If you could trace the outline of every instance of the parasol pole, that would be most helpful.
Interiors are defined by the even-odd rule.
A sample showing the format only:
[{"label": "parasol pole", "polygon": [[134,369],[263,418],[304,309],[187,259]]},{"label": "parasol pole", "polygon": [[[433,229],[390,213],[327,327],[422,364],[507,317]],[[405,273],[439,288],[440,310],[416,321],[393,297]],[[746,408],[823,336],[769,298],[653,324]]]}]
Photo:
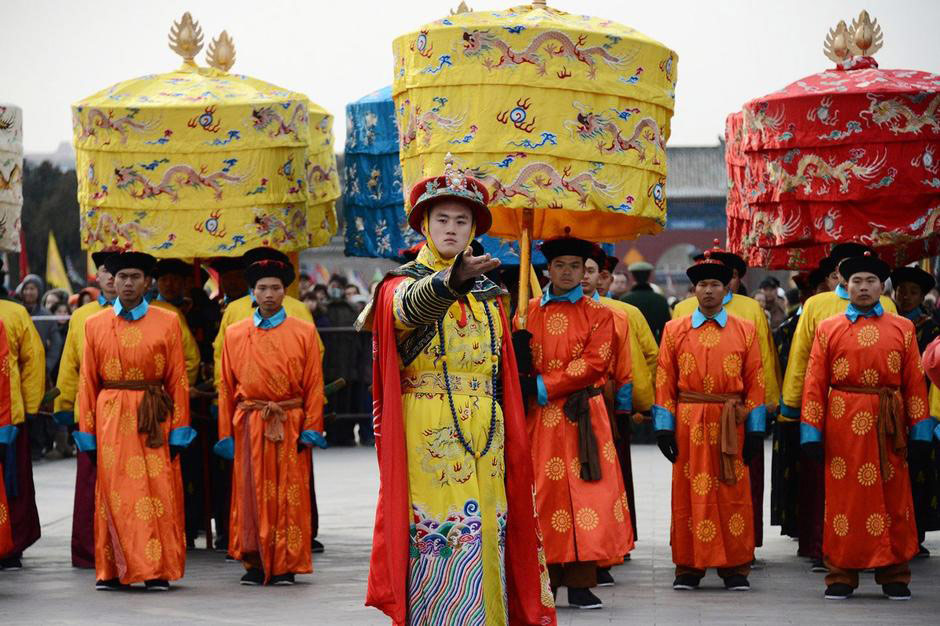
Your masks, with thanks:
[{"label": "parasol pole", "polygon": [[530,293],[530,277],[532,273],[531,264],[531,234],[534,216],[534,210],[530,208],[525,208],[522,215],[523,219],[520,247],[519,289],[518,293],[517,312],[519,329],[525,329],[527,324],[527,316]]}]

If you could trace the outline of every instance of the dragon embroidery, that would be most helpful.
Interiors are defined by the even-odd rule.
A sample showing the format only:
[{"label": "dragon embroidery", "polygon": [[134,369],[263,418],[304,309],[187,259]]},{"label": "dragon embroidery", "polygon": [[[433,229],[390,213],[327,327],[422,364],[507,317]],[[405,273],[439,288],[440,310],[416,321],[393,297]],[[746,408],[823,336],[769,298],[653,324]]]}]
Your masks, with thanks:
[{"label": "dragon embroidery", "polygon": [[541,162],[529,163],[522,168],[514,181],[507,186],[494,176],[479,170],[471,170],[475,176],[484,181],[493,192],[491,201],[495,203],[506,201],[517,195],[525,198],[529,206],[536,206],[538,202],[536,195],[537,189],[550,189],[558,193],[572,192],[578,196],[580,206],[586,206],[589,194],[595,191],[608,198],[620,188],[597,178],[594,171],[586,171],[571,177],[571,167],[566,167],[561,174],[551,165]]},{"label": "dragon embroidery", "polygon": [[935,132],[940,132],[940,116],[938,116],[938,107],[940,107],[940,94],[934,96],[922,114],[918,114],[897,98],[880,100],[877,94],[867,94],[870,103],[868,109],[860,113],[858,117],[870,119],[877,126],[886,126],[895,135],[905,133],[919,134],[924,127],[928,126]]},{"label": "dragon embroidery", "polygon": [[[127,241],[132,241],[134,237],[145,238],[152,236],[155,232],[142,226],[137,220],[124,223],[121,218],[116,218],[109,213],[93,210],[86,216],[82,215],[82,230],[86,233],[84,239],[86,247],[97,242],[110,243],[115,235]],[[95,217],[98,217],[93,226],[88,223]]]},{"label": "dragon embroidery", "polygon": [[[206,166],[201,166],[199,172],[189,165],[181,164],[167,169],[159,183],[155,183],[131,167],[123,167],[115,168],[115,186],[123,190],[130,190],[131,196],[138,199],[152,198],[164,194],[169,195],[173,202],[177,202],[179,198],[179,186],[189,186],[197,189],[201,187],[209,187],[215,192],[214,199],[221,199],[223,182],[238,183],[245,181],[247,176],[236,176],[228,173],[228,167],[208,175]],[[136,190],[138,183],[142,188]]]},{"label": "dragon embroidery", "polygon": [[[528,63],[536,66],[539,76],[547,73],[547,60],[538,53],[543,49],[551,57],[560,57],[582,63],[588,67],[588,78],[595,79],[597,68],[595,57],[612,67],[618,67],[626,63],[627,59],[614,56],[605,48],[601,46],[583,48],[587,35],[580,35],[576,43],[564,33],[557,31],[547,31],[534,38],[525,50],[514,50],[504,41],[488,30],[471,30],[463,33],[465,56],[471,57],[481,55],[493,49],[501,53],[497,62],[489,58],[484,59],[483,65],[490,70]],[[549,45],[553,42],[555,46]]]},{"label": "dragon embroidery", "polygon": [[865,181],[873,179],[885,162],[886,154],[874,158],[868,163],[862,163],[861,160],[865,153],[864,149],[854,149],[850,151],[851,158],[838,164],[831,163],[814,154],[808,154],[801,157],[793,174],[787,173],[781,162],[776,160],[768,162],[767,166],[770,183],[780,186],[783,192],[792,192],[801,186],[805,194],[813,193],[813,182],[818,179],[824,181],[820,194],[828,192],[828,181],[839,181],[839,193],[847,193],[852,177]]},{"label": "dragon embroidery", "polygon": [[73,123],[80,127],[79,141],[93,137],[98,137],[98,130],[106,131],[108,138],[102,145],[108,145],[111,141],[110,131],[116,132],[120,137],[120,144],[126,144],[130,131],[140,133],[149,131],[158,125],[158,120],[152,120],[147,123],[136,119],[136,115],[140,112],[140,109],[127,109],[131,112],[127,115],[115,118],[112,110],[106,114],[99,108],[87,108],[84,117],[80,108]]},{"label": "dragon embroidery", "polygon": [[423,112],[420,106],[413,106],[408,99],[403,104],[408,113],[408,122],[401,134],[401,146],[403,150],[417,139],[418,133],[422,133],[422,145],[426,147],[430,144],[431,133],[436,123],[441,129],[453,132],[458,131],[463,121],[463,116],[447,117],[440,115],[438,111],[434,110]]},{"label": "dragon embroidery", "polygon": [[[665,142],[661,131],[656,121],[649,117],[642,118],[635,125],[632,135],[628,138],[623,136],[620,129],[614,121],[606,115],[592,112],[584,105],[576,101],[574,105],[579,111],[575,120],[566,120],[564,124],[569,131],[583,140],[598,139],[597,148],[601,154],[609,154],[625,152],[635,150],[641,163],[646,160],[646,148],[643,140],[647,141],[657,147],[665,153]],[[660,164],[658,151],[654,151],[653,164]],[[610,145],[605,141],[609,135]]]},{"label": "dragon embroidery", "polygon": [[291,135],[299,142],[302,138],[299,132],[298,125],[307,125],[309,120],[307,106],[302,102],[298,102],[291,116],[290,121],[286,121],[273,107],[269,106],[252,110],[252,127],[258,131],[264,131],[272,127],[268,132],[269,137],[274,138],[284,135]]}]

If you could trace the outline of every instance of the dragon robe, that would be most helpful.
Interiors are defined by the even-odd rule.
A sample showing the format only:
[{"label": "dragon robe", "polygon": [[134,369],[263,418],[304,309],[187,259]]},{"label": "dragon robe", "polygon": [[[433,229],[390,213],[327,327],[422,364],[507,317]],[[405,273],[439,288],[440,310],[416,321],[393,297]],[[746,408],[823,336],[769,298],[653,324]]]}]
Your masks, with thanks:
[{"label": "dragon robe", "polygon": [[[9,352],[4,324],[0,319],[0,446],[12,446],[17,435],[16,429],[12,424],[12,411],[10,387],[10,369],[8,365]],[[14,548],[11,525],[10,512],[7,500],[4,476],[5,455],[0,457],[0,559],[5,558]]]}]

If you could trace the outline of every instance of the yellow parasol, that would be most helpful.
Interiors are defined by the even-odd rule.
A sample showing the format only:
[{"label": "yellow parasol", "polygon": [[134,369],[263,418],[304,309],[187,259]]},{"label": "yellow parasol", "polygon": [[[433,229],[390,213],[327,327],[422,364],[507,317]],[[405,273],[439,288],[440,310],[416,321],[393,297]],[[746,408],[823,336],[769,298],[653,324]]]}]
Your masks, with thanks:
[{"label": "yellow parasol", "polygon": [[[438,174],[446,152],[454,153],[455,162],[486,183],[492,194],[493,226],[489,234],[521,242],[521,267],[529,266],[530,240],[555,237],[570,229],[571,235],[594,241],[616,241],[660,232],[666,223],[666,144],[674,105],[676,53],[625,25],[597,18],[570,14],[536,3],[502,11],[461,12],[422,27],[394,40],[395,72],[393,89],[400,131],[400,153],[405,189],[426,176]],[[520,271],[520,321],[525,322],[529,272]]]},{"label": "yellow parasol", "polygon": [[112,86],[76,103],[72,108],[83,247],[96,250],[117,241],[161,257],[238,256],[251,247],[266,245],[290,252],[324,244],[336,230],[334,202],[339,193],[332,133],[332,116],[303,95],[244,75],[228,73],[235,60],[234,43],[225,31],[210,43],[207,58],[210,67],[199,67],[193,59],[202,50],[202,31],[187,12],[170,32],[170,48],[184,58],[183,65],[174,72],[131,79]]},{"label": "yellow parasol", "polygon": [[0,252],[20,252],[21,211],[23,203],[22,185],[23,169],[22,114],[18,107],[7,104],[0,104]]}]

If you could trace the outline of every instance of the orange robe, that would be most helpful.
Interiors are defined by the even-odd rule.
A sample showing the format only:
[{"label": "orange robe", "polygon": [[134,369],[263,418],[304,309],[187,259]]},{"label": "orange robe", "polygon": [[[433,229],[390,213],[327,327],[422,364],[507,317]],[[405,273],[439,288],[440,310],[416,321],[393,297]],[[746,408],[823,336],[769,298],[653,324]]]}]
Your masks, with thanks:
[{"label": "orange robe", "polygon": [[535,477],[536,506],[543,531],[546,560],[549,564],[617,560],[634,548],[634,543],[626,495],[603,395],[594,395],[589,400],[592,431],[596,439],[602,479],[595,481],[584,481],[580,474],[578,426],[564,415],[563,407],[568,396],[577,391],[602,385],[608,373],[613,352],[614,332],[613,312],[603,305],[581,296],[573,302],[564,299],[543,303],[538,299],[531,300],[527,328],[533,335],[531,345],[535,369],[539,373],[541,398],[530,403],[527,419]]},{"label": "orange robe", "polygon": [[[656,377],[656,403],[653,408],[654,430],[675,430],[679,456],[673,466],[671,542],[674,564],[698,569],[733,567],[751,563],[754,555],[755,539],[749,472],[741,457],[746,432],[762,432],[765,418],[765,393],[760,349],[754,324],[731,315],[724,308],[715,319],[699,324],[699,312],[672,320],[664,326]],[[739,394],[749,415],[737,427],[738,456],[734,461],[735,482],[731,484],[719,480],[721,403],[679,402],[679,393],[684,391],[717,394]]]},{"label": "orange robe", "polygon": [[801,442],[822,441],[825,449],[825,507],[823,537],[823,553],[825,560],[842,569],[863,569],[906,563],[919,551],[909,474],[904,454],[896,452],[892,436],[887,436],[886,466],[882,466],[879,454],[879,396],[835,389],[831,387],[888,387],[899,390],[903,398],[902,439],[909,429],[912,438],[930,441],[932,424],[927,409],[926,386],[913,324],[905,318],[887,312],[875,317],[860,317],[853,323],[845,313],[822,321],[817,328],[806,372],[801,409]]},{"label": "orange robe", "polygon": [[[154,307],[147,307],[144,316],[134,322],[119,316],[110,308],[91,316],[85,324],[85,341],[78,392],[80,431],[75,438],[80,451],[96,450],[98,471],[95,495],[95,569],[98,580],[118,578],[125,584],[155,579],[174,580],[183,577],[186,551],[184,527],[182,486],[178,459],[171,459],[169,445],[187,446],[195,434],[190,427],[189,390],[183,354],[180,325],[176,314]],[[104,381],[140,381],[161,381],[173,404],[172,416],[163,421],[164,445],[158,448],[147,447],[147,434],[138,432],[138,408],[144,395],[144,391],[104,388]]]},{"label": "orange robe", "polygon": [[[223,346],[219,407],[219,442],[215,449],[224,456],[226,447],[234,453],[233,490],[229,535],[229,550],[235,558],[262,568],[267,579],[279,574],[311,572],[311,501],[310,496],[311,456],[308,449],[298,450],[299,441],[326,447],[322,435],[324,398],[319,337],[314,324],[287,316],[278,326],[266,329],[256,327],[251,317],[227,328]],[[265,437],[266,424],[261,409],[239,406],[244,401],[281,402],[295,399],[301,401],[302,406],[285,410],[282,441],[274,442]]]},{"label": "orange robe", "polygon": [[[9,359],[9,350],[7,342],[5,328],[2,320],[0,320],[0,445],[12,446],[16,435],[16,428],[12,424],[12,412]],[[0,456],[0,559],[4,558],[13,548],[10,510],[7,503],[3,466],[6,455]]]}]

